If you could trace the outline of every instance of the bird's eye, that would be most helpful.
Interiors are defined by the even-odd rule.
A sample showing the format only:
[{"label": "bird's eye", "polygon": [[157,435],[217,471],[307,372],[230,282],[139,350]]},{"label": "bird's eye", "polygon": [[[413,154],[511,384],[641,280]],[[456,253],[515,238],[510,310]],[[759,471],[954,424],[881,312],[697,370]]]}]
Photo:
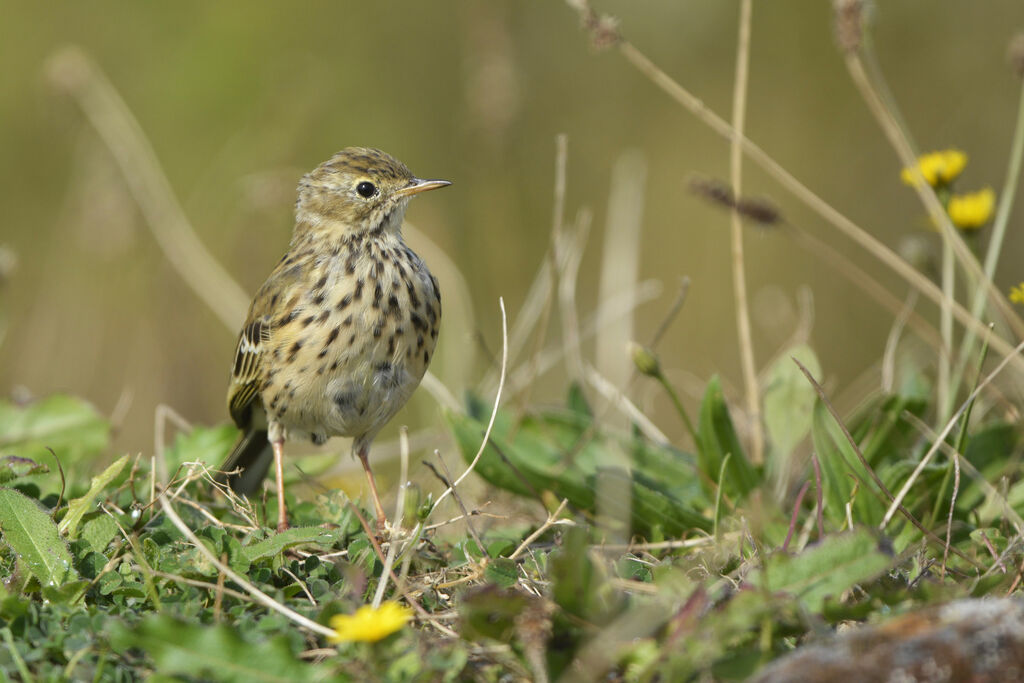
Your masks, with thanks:
[{"label": "bird's eye", "polygon": [[362,181],[356,187],[356,191],[361,197],[368,198],[375,194],[377,190],[376,186],[372,183],[367,181]]}]

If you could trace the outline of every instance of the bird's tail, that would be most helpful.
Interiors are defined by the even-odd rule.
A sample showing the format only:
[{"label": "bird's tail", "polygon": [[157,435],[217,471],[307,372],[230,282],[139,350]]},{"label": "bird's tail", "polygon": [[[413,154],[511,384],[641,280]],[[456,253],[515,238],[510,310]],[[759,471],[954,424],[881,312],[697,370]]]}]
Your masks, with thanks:
[{"label": "bird's tail", "polygon": [[235,470],[241,470],[236,474],[218,474],[215,481],[228,484],[233,491],[240,494],[251,494],[257,491],[266,476],[273,459],[273,450],[266,430],[245,430],[242,435],[220,468],[222,473],[229,473]]}]

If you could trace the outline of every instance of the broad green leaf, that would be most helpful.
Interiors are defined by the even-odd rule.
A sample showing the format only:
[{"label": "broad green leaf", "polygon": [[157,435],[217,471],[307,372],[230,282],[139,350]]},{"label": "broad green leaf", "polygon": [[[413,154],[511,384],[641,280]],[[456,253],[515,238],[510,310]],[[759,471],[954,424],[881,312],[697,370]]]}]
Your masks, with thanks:
[{"label": "broad green leaf", "polygon": [[793,359],[799,360],[815,377],[821,376],[820,365],[812,349],[804,343],[784,351],[768,371],[763,393],[763,419],[775,458],[787,459],[795,448],[810,432],[816,393]]},{"label": "broad green leaf", "polygon": [[588,546],[591,541],[588,529],[584,527],[571,527],[563,537],[561,548],[551,556],[549,565],[551,585],[551,599],[568,614],[590,623],[600,623],[614,615],[622,605],[615,598],[610,601],[599,590],[605,581],[601,568],[597,567],[588,552]]},{"label": "broad green leaf", "polygon": [[582,624],[604,625],[622,605],[621,595],[614,595],[611,603],[603,601],[601,588],[605,582],[599,567],[595,566],[587,549],[590,539],[588,530],[583,527],[572,527],[564,535],[561,548],[550,556],[548,567],[551,584],[550,593],[552,600],[558,608],[552,620],[552,639],[560,645],[547,651],[548,666],[553,676],[558,677],[569,666],[576,652],[583,644],[588,634]]},{"label": "broad green leaf", "polygon": [[55,585],[44,585],[41,590],[42,595],[46,600],[56,604],[72,604],[78,601],[91,584],[88,580],[81,579],[64,582],[66,583]]},{"label": "broad green leaf", "polygon": [[238,436],[238,430],[232,425],[226,424],[215,427],[205,427],[197,426],[187,433],[179,433],[171,446],[165,453],[165,457],[168,469],[172,472],[184,462],[202,462],[211,467],[217,467],[222,462],[234,443]]},{"label": "broad green leaf", "polygon": [[801,600],[811,613],[821,613],[826,597],[838,598],[846,590],[859,583],[871,580],[887,570],[896,561],[878,549],[878,541],[866,529],[828,537],[819,545],[809,549],[795,557],[779,551],[769,557],[764,568],[754,572],[747,578],[750,583],[767,592],[785,592]]},{"label": "broad green leaf", "polygon": [[[1017,478],[1017,461],[1007,456],[1015,451],[1020,443],[1019,426],[1000,422],[980,426],[969,434],[963,454],[980,472],[982,480],[996,482],[1008,475],[1012,481]],[[957,499],[957,508],[965,514],[974,512],[986,523],[1000,518],[1004,513],[1001,502],[988,495],[987,491],[980,486],[974,477],[963,478]],[[1017,482],[1009,490],[1007,498],[1013,508],[1019,513],[1024,512],[1024,501],[1022,497],[1021,482]]]},{"label": "broad green leaf", "polygon": [[101,451],[108,444],[109,424],[90,404],[80,399],[61,395],[55,395],[21,407],[8,402],[0,402],[0,447],[3,451],[42,462],[53,459],[45,449],[51,448],[64,466]]},{"label": "broad green leaf", "polygon": [[[692,457],[674,449],[657,446],[632,435],[607,434],[591,428],[590,416],[569,412],[551,412],[528,416],[513,427],[508,412],[499,411],[489,443],[474,471],[494,485],[524,496],[534,497],[545,491],[551,491],[557,499],[566,498],[576,508],[592,514],[596,511],[596,489],[599,473],[623,467],[623,452],[629,456],[633,476],[625,481],[631,488],[632,510],[605,510],[616,519],[630,519],[634,532],[650,537],[657,528],[669,536],[676,536],[694,528],[710,530],[710,522],[702,513],[710,504],[701,489]],[[469,461],[476,455],[485,426],[485,408],[470,398],[468,416],[449,412],[446,416],[465,459]]]},{"label": "broad green leaf", "polygon": [[852,499],[852,514],[854,522],[869,525],[876,525],[884,514],[884,508],[874,493],[877,487],[849,442],[827,408],[820,401],[815,407],[812,429],[812,439],[822,470],[823,486],[826,492],[826,513],[833,519],[839,521],[846,519],[845,507]]},{"label": "broad green leaf", "polygon": [[725,472],[725,492],[735,500],[741,499],[757,486],[760,480],[760,473],[748,460],[736,433],[725,401],[719,378],[715,376],[709,381],[701,405],[697,430],[698,434],[698,457],[702,471],[712,481],[718,483],[722,462],[727,454],[731,456]]},{"label": "broad green leaf", "polygon": [[567,406],[569,410],[583,416],[592,417],[593,413],[581,386],[578,382],[571,382],[568,393]]},{"label": "broad green leaf", "polygon": [[129,455],[124,455],[109,466],[99,475],[93,478],[89,490],[83,496],[69,502],[68,511],[59,526],[59,531],[69,539],[75,539],[78,527],[84,514],[92,509],[97,498],[103,491],[120,473],[129,459]]},{"label": "broad green leaf", "polygon": [[104,512],[96,516],[86,520],[82,526],[80,537],[91,547],[94,552],[103,553],[109,544],[119,532],[116,521]]},{"label": "broad green leaf", "polygon": [[52,519],[41,509],[37,502],[12,489],[0,489],[0,530],[3,534],[3,540],[11,547],[31,573],[37,578],[42,586],[57,586],[78,578],[72,564],[72,558]]},{"label": "broad green leaf", "polygon": [[894,395],[870,401],[851,418],[847,422],[849,429],[860,446],[866,460],[873,465],[885,461],[892,461],[895,453],[908,453],[920,436],[920,429],[905,417],[907,413],[922,418],[927,408],[927,404],[921,400]]},{"label": "broad green leaf", "polygon": [[31,459],[11,455],[0,458],[0,484],[5,484],[15,479],[32,475],[49,473],[49,469],[46,465],[40,464]]},{"label": "broad green leaf", "polygon": [[277,555],[286,549],[301,544],[312,543],[327,547],[332,546],[338,539],[338,532],[317,527],[296,527],[277,533],[266,539],[243,548],[243,552],[250,562]]},{"label": "broad green leaf", "polygon": [[323,676],[324,672],[316,665],[301,661],[292,652],[286,639],[280,636],[259,642],[247,642],[228,626],[202,626],[186,623],[167,616],[154,616],[146,618],[131,628],[119,623],[112,634],[112,643],[119,652],[133,647],[143,651],[154,660],[162,673],[227,681],[254,681],[267,683],[312,680]]},{"label": "broad green leaf", "polygon": [[475,640],[486,638],[508,643],[514,638],[516,618],[536,599],[527,594],[491,584],[468,589],[458,603],[460,619],[460,631],[465,638]]},{"label": "broad green leaf", "polygon": [[489,560],[484,571],[484,578],[488,581],[502,588],[509,588],[517,583],[519,576],[517,563],[513,560],[498,557]]}]

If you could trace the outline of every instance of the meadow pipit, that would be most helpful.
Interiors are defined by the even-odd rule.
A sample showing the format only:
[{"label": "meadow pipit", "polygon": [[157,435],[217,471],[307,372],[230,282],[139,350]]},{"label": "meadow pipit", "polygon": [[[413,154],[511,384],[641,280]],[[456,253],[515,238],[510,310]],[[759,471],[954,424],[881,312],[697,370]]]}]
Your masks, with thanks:
[{"label": "meadow pipit", "polygon": [[353,436],[353,453],[358,456],[367,475],[380,529],[386,521],[368,460],[370,444],[379,431],[406,402],[423,377],[436,345],[441,309],[438,284],[421,259],[404,243],[400,229],[409,199],[415,194],[449,185],[449,181],[417,179],[403,163],[376,149],[346,148],[302,178],[298,188],[295,226],[289,249],[256,294],[238,341],[228,395],[230,415],[244,433],[222,466],[222,477],[236,492],[248,494],[258,489],[273,459],[276,470],[279,530],[288,527],[283,491],[283,446],[285,439],[308,438],[319,445],[332,436]]}]

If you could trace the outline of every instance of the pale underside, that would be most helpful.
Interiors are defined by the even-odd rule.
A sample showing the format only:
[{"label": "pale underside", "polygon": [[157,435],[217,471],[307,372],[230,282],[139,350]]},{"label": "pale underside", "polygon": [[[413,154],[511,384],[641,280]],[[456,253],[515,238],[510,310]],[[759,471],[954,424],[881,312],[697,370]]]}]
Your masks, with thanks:
[{"label": "pale underside", "polygon": [[[330,249],[303,249],[296,244],[258,293],[240,339],[231,393],[232,413],[237,414],[241,401],[252,402],[254,427],[266,420],[269,441],[309,438],[320,444],[331,436],[353,436],[355,451],[367,447],[377,433],[407,401],[421,380],[436,344],[440,305],[436,282],[420,259],[391,231],[340,242]],[[259,311],[273,310],[279,316],[252,316]]]}]

